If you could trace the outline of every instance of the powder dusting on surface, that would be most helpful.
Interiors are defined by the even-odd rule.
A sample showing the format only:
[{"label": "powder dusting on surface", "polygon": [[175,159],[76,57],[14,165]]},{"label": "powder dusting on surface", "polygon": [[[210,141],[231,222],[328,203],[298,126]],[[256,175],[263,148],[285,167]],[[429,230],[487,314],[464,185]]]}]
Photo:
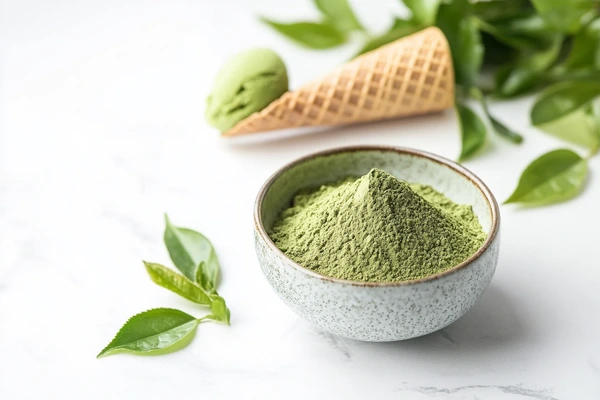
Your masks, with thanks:
[{"label": "powder dusting on surface", "polygon": [[373,169],[366,175],[359,178],[350,178],[309,191],[302,191],[294,197],[292,206],[281,213],[269,234],[276,245],[288,256],[301,265],[325,275],[348,280],[368,282],[396,282],[417,279],[441,272],[462,262],[479,249],[486,236],[470,206],[456,204],[429,186],[406,183],[379,169]]}]

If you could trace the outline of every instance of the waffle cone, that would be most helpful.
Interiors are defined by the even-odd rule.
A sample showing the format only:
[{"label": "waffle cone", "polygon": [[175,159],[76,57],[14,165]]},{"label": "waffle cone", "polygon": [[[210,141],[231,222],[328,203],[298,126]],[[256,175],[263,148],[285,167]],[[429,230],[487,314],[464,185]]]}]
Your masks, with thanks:
[{"label": "waffle cone", "polygon": [[440,111],[454,106],[454,80],[451,54],[446,38],[438,28],[432,27],[393,42],[363,55],[337,68],[320,79],[307,84],[295,91],[287,92],[264,109],[251,115],[223,134],[225,137],[292,128],[348,124],[408,116]]}]

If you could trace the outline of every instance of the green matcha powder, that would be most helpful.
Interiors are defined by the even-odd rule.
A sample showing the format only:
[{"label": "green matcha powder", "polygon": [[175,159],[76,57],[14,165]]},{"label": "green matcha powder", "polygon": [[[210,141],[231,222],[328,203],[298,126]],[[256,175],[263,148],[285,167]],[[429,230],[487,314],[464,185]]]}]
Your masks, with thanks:
[{"label": "green matcha powder", "polygon": [[456,204],[429,186],[404,182],[379,169],[374,169],[361,178],[348,178],[339,182],[323,186],[316,190],[301,192],[294,197],[292,206],[281,213],[269,234],[276,245],[288,256],[301,265],[324,275],[353,281],[372,282],[397,282],[422,278],[441,272],[459,264],[477,251],[484,241],[486,236],[470,206]]}]

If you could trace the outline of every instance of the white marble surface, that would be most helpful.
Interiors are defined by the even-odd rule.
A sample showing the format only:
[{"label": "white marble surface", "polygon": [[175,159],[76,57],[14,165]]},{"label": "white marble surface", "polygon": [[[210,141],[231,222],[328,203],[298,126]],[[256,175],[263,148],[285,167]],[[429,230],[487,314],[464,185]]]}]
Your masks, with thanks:
[{"label": "white marble surface", "polygon": [[[593,173],[584,195],[570,203],[528,211],[502,206],[503,239],[500,263],[490,289],[465,317],[439,333],[406,342],[373,345],[328,336],[304,322],[282,304],[261,275],[253,250],[251,212],[258,186],[280,165],[308,153],[334,146],[365,143],[410,146],[453,157],[458,153],[458,133],[453,113],[337,130],[325,133],[257,143],[242,143],[220,139],[203,121],[204,100],[213,74],[227,55],[249,46],[266,45],[280,51],[290,66],[293,86],[318,75],[353,53],[352,46],[330,52],[315,53],[297,49],[255,21],[256,14],[297,18],[314,16],[308,0],[222,1],[0,1],[0,399],[208,398],[213,399],[277,398],[296,399],[346,398],[556,400],[600,398],[600,294],[600,213],[600,156],[590,162]],[[140,260],[168,262],[161,240],[165,210],[175,222],[201,230],[215,242],[225,271],[221,291],[232,311],[232,327],[203,324],[189,348],[163,357],[112,356],[98,361],[94,357],[130,315],[152,307],[169,306],[199,314],[191,304],[150,283]],[[528,127],[527,111],[531,102],[525,99],[493,106],[494,113],[528,136],[521,148],[493,138],[488,154],[465,164],[487,182],[500,200],[509,195],[522,168],[536,156],[562,144]],[[353,1],[370,26],[384,28],[389,12],[400,9],[395,0]]]}]

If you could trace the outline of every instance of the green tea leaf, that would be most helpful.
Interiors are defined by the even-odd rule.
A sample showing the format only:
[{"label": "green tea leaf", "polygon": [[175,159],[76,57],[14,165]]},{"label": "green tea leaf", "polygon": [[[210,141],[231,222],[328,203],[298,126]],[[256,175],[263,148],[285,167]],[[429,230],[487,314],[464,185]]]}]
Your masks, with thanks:
[{"label": "green tea leaf", "polygon": [[497,75],[497,87],[500,94],[507,97],[513,96],[521,93],[530,88],[537,82],[543,78],[543,74],[556,60],[559,54],[563,38],[559,35],[555,35],[551,45],[544,49],[524,52],[522,53],[519,61],[513,66],[510,65],[499,71]]},{"label": "green tea leaf", "polygon": [[177,227],[172,225],[167,215],[165,215],[166,225],[164,235],[164,241],[172,261],[175,265],[183,274],[189,280],[194,281],[207,291],[212,292],[216,291],[220,270],[220,266],[214,249],[211,243],[206,237],[199,233],[190,229]]},{"label": "green tea leaf", "polygon": [[537,14],[533,13],[528,13],[521,16],[496,22],[495,26],[499,29],[512,35],[519,36],[536,37],[542,40],[548,36],[553,37],[556,33],[555,29],[550,26],[547,21]]},{"label": "green tea leaf", "polygon": [[212,315],[211,319],[222,322],[228,325],[230,324],[230,311],[227,307],[224,299],[217,295],[211,295],[211,307]]},{"label": "green tea leaf", "polygon": [[564,140],[575,144],[583,146],[593,151],[597,150],[600,146],[600,126],[596,117],[591,112],[591,110],[586,110],[587,107],[582,107],[560,118],[537,126],[545,132]]},{"label": "green tea leaf", "polygon": [[590,103],[590,106],[588,112],[587,110],[588,115],[592,116],[597,122],[600,127],[600,103],[599,99],[596,99]]},{"label": "green tea leaf", "polygon": [[600,99],[596,99],[590,103],[589,107],[586,111],[586,117],[590,118],[595,128],[598,141],[596,148],[592,148],[592,155],[597,153],[600,149]]},{"label": "green tea leaf", "polygon": [[413,18],[418,23],[423,26],[429,26],[435,24],[436,17],[440,4],[443,0],[402,0],[408,9],[412,12]]},{"label": "green tea leaf", "polygon": [[498,120],[488,113],[487,115],[490,122],[492,126],[494,131],[499,135],[505,138],[514,143],[519,144],[523,142],[523,136],[511,129],[506,126]]},{"label": "green tea leaf", "polygon": [[391,31],[391,30],[403,28],[411,29],[415,32],[422,29],[414,20],[410,19],[405,19],[397,17],[395,17],[392,25],[389,30]]},{"label": "green tea leaf", "polygon": [[595,116],[591,107],[592,100],[600,95],[600,81],[596,79],[587,80],[583,79],[557,83],[547,88],[537,99],[531,111],[531,120],[533,125],[546,132],[569,142],[583,146],[594,151],[600,147],[600,125],[598,120]]},{"label": "green tea leaf", "polygon": [[458,116],[461,130],[462,148],[459,161],[463,161],[477,152],[485,144],[487,134],[485,126],[479,117],[467,106],[463,104],[457,103],[456,106]]},{"label": "green tea leaf", "polygon": [[578,32],[573,39],[572,47],[565,61],[562,66],[568,69],[582,69],[586,68],[595,69],[600,68],[600,19],[596,19],[583,29]]},{"label": "green tea leaf", "polygon": [[317,7],[327,19],[331,23],[339,30],[343,32],[348,32],[356,30],[364,30],[364,29],[357,19],[347,0],[314,0],[315,4]]},{"label": "green tea leaf", "polygon": [[588,171],[587,161],[569,149],[558,149],[545,154],[533,161],[525,170],[521,176],[517,187],[511,196],[504,203],[523,203],[531,205],[545,205],[564,201],[576,196],[583,188]]},{"label": "green tea leaf", "polygon": [[515,35],[510,32],[507,32],[502,29],[495,26],[481,19],[477,19],[477,24],[480,30],[487,33],[491,35],[495,38],[500,42],[517,49],[525,49],[536,45],[536,39],[531,37]]},{"label": "green tea leaf", "polygon": [[574,33],[578,31],[581,25],[582,17],[592,11],[595,4],[595,0],[532,0],[533,5],[541,16],[553,27],[565,33]]},{"label": "green tea leaf", "polygon": [[211,300],[208,294],[199,286],[185,277],[176,273],[163,265],[144,261],[144,264],[149,275],[153,282],[160,286],[165,288],[189,300],[198,304],[209,305],[211,304]]},{"label": "green tea leaf", "polygon": [[326,49],[338,46],[346,42],[346,38],[344,34],[339,31],[335,26],[328,22],[317,23],[310,22],[280,23],[261,17],[261,21],[270,26],[277,31],[295,42],[308,48],[317,49]]},{"label": "green tea leaf", "polygon": [[385,33],[379,36],[370,39],[356,55],[357,56],[373,50],[396,40],[414,33],[420,30],[421,28],[413,22],[396,18],[392,27]]},{"label": "green tea leaf", "polygon": [[509,19],[513,19],[521,16],[529,11],[530,6],[528,0],[513,0],[509,1],[503,0],[490,0],[488,1],[478,1],[473,4],[473,10],[475,15],[483,20],[490,22],[500,21]]},{"label": "green tea leaf", "polygon": [[437,25],[445,34],[450,46],[452,55],[456,78],[456,82],[468,88],[474,85],[480,70],[482,64],[484,51],[479,30],[475,19],[471,14],[471,5],[468,0],[456,0],[451,3],[444,3],[440,5],[437,20]]},{"label": "green tea leaf", "polygon": [[211,244],[211,250],[207,260],[201,262],[196,272],[196,276],[195,280],[200,286],[208,291],[216,292],[220,275],[220,265],[216,253],[214,249]]},{"label": "green tea leaf", "polygon": [[199,268],[197,269],[195,281],[202,287],[209,291],[216,292],[216,288],[218,284],[218,280],[220,275],[220,265],[216,253],[213,248],[208,257],[208,259],[200,263]]},{"label": "green tea leaf", "polygon": [[483,110],[491,124],[493,129],[497,134],[514,143],[519,144],[523,142],[523,136],[511,129],[506,126],[494,117],[493,117],[489,111],[486,100],[483,98],[481,102]]},{"label": "green tea leaf", "polygon": [[480,101],[483,111],[486,116],[490,122],[494,131],[499,135],[509,140],[514,143],[519,144],[523,142],[523,136],[509,128],[492,116],[489,110],[486,97],[479,88],[472,88],[470,92],[471,96],[476,99]]},{"label": "green tea leaf", "polygon": [[600,69],[588,69],[566,70],[563,67],[558,69],[554,69],[547,74],[546,78],[550,81],[555,83],[569,81],[600,81]]},{"label": "green tea leaf", "polygon": [[536,101],[531,112],[531,118],[532,124],[538,126],[558,119],[574,111],[589,102],[596,97],[600,95],[600,81],[569,81],[555,84],[546,89],[539,97]]},{"label": "green tea leaf", "polygon": [[[509,46],[501,42],[491,35],[483,30],[481,30],[482,45],[483,45],[485,49],[482,69],[484,70],[488,67],[494,68],[498,68],[498,66],[503,65],[515,60],[518,55],[519,49]],[[477,82],[477,87],[482,88],[487,92],[493,91],[495,88],[495,81],[492,73],[484,73],[479,75]]]},{"label": "green tea leaf", "polygon": [[130,318],[118,332],[113,340],[98,354],[97,358],[119,352],[154,354],[175,350],[186,345],[194,332],[199,322],[194,317],[176,309],[164,308],[159,308],[143,312]]}]

